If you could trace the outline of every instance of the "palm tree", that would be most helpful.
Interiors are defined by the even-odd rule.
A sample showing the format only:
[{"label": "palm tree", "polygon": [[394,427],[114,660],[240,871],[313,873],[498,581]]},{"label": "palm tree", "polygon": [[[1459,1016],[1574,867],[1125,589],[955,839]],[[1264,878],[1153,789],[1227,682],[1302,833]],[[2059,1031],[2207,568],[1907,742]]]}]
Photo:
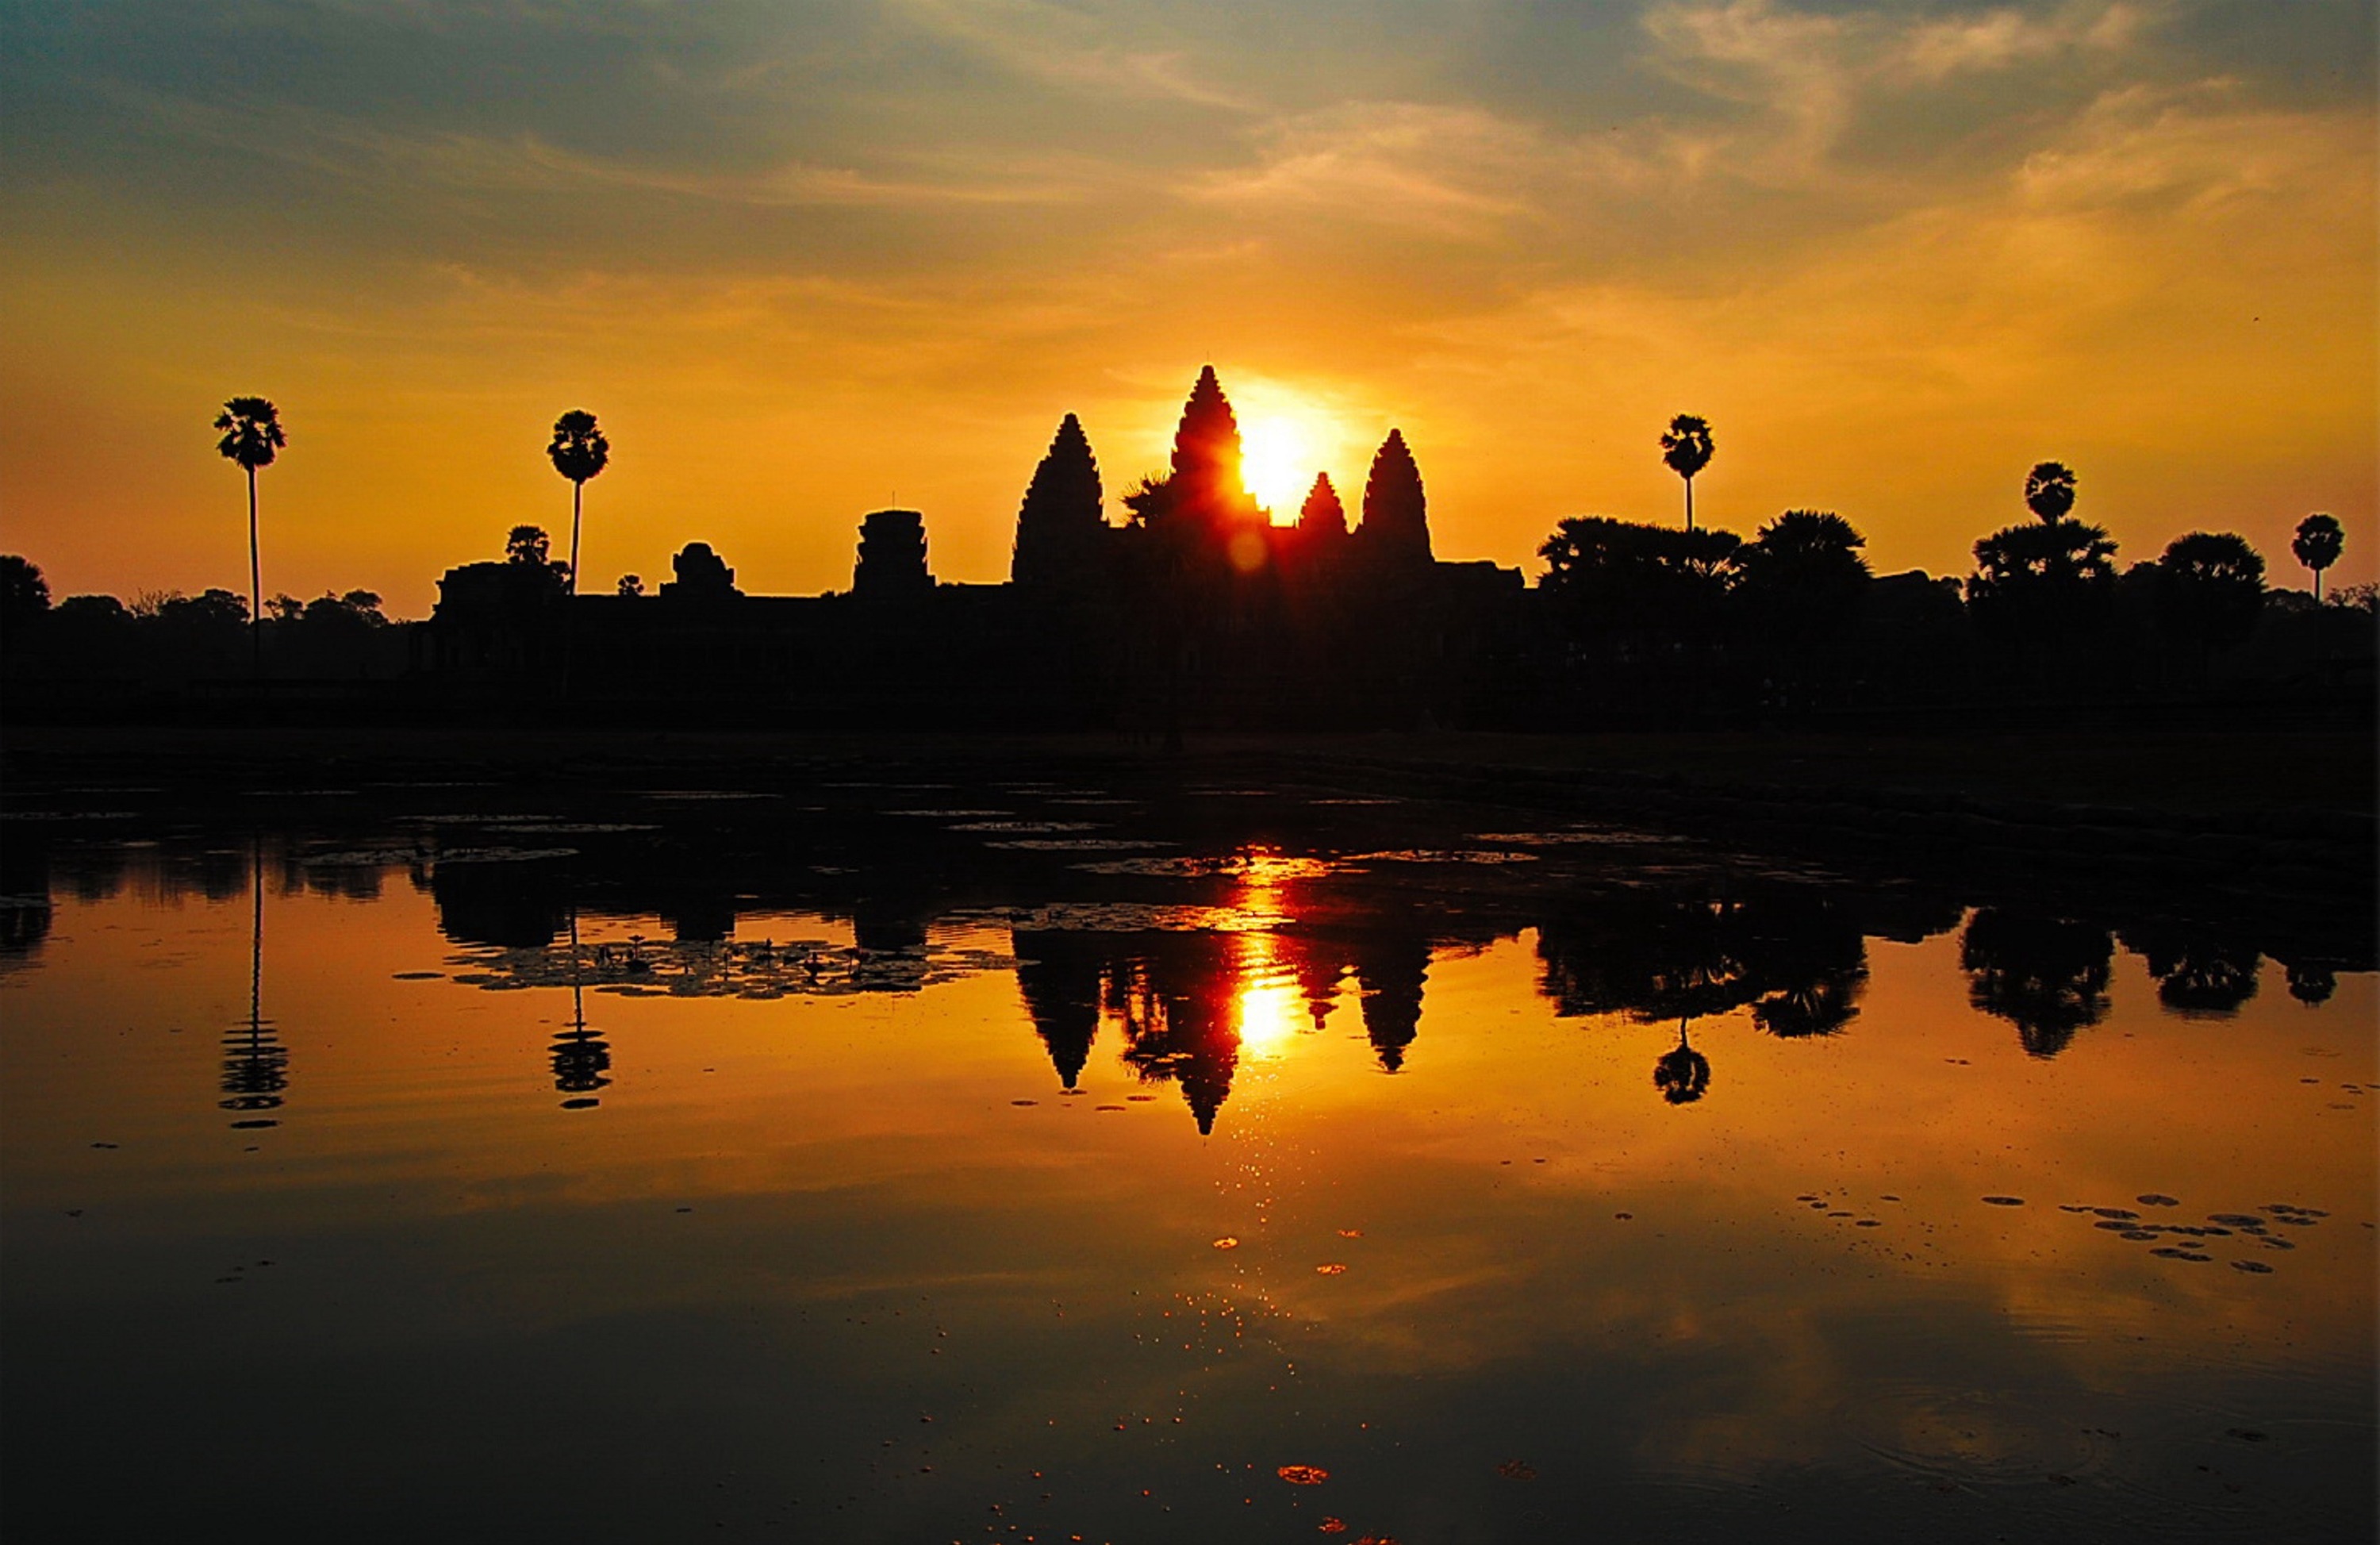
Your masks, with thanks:
[{"label": "palm tree", "polygon": [[2076,497],[2076,475],[2070,468],[2057,461],[2045,461],[2034,466],[2028,473],[2024,488],[2024,499],[2028,508],[2044,522],[2054,524],[2072,510]]},{"label": "palm tree", "polygon": [[224,432],[218,444],[219,454],[241,466],[247,475],[251,558],[251,603],[249,611],[254,667],[261,673],[261,582],[256,474],[260,468],[270,465],[287,442],[273,403],[260,396],[237,396],[228,400],[213,423],[213,428]]},{"label": "palm tree", "polygon": [[2321,600],[2323,573],[2337,561],[2343,548],[2344,533],[2340,524],[2331,514],[2319,512],[2309,515],[2298,527],[2291,544],[2292,554],[2313,575],[2313,598],[2318,604]]},{"label": "palm tree", "polygon": [[1665,464],[1685,481],[1685,527],[1691,531],[1694,528],[1692,480],[1710,462],[1716,448],[1709,422],[1699,417],[1682,414],[1674,417],[1659,441]]},{"label": "palm tree", "polygon": [[570,593],[575,596],[578,576],[580,515],[584,482],[601,472],[608,460],[608,442],[601,431],[595,416],[584,410],[571,410],[562,415],[554,424],[548,454],[557,471],[573,484],[573,521],[570,563]]}]

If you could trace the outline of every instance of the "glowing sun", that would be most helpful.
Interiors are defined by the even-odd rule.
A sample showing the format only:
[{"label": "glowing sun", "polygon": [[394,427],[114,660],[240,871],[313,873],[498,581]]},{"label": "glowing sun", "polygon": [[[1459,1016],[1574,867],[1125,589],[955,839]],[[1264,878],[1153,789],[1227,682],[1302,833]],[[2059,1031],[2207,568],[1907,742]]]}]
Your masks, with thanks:
[{"label": "glowing sun", "polygon": [[1249,493],[1271,511],[1277,523],[1293,521],[1318,473],[1330,468],[1335,482],[1354,438],[1330,410],[1303,395],[1282,388],[1253,383],[1237,400],[1242,433],[1244,479]]}]

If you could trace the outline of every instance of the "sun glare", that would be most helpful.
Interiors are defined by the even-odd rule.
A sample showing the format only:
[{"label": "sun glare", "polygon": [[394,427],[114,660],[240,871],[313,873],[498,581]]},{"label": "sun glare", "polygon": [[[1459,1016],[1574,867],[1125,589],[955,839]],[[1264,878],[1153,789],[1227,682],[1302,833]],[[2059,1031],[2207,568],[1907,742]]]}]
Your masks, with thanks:
[{"label": "sun glare", "polygon": [[1328,470],[1338,482],[1355,439],[1330,410],[1302,393],[1255,382],[1232,393],[1242,430],[1244,478],[1250,494],[1271,511],[1277,524],[1293,521],[1318,472]]}]

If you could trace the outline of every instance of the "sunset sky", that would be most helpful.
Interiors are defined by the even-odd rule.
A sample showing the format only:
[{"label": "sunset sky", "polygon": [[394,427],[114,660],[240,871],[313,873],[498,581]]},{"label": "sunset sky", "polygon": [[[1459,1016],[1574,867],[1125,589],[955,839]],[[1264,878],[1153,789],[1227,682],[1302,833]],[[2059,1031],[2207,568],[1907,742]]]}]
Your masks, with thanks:
[{"label": "sunset sky", "polygon": [[1019,495],[1062,413],[1079,413],[1114,496],[1162,459],[1199,364],[1213,361],[1262,456],[1260,496],[1329,470],[1354,505],[1372,446],[1400,426],[1426,477],[1438,555],[1523,564],[1562,516],[1677,520],[1681,493],[1655,443],[1674,412],[1710,418],[1718,455],[1695,489],[1698,518],[1745,533],[1788,506],[1836,509],[1866,532],[1875,567],[1965,574],[1975,537],[2019,518],[2026,467],[2057,456],[2080,471],[2079,516],[2109,527],[2132,562],[2190,528],[2240,530],[2298,587],[2287,535],[2309,510],[2334,511],[2350,531],[2334,585],[2372,579],[2375,555],[2375,35],[2369,0],[813,0],[540,4],[527,0],[269,0],[45,7],[4,0],[0,45],[0,546],[41,563],[57,592],[246,587],[245,496],[208,423],[229,395],[273,397],[291,444],[261,481],[266,591],[377,589],[400,615],[426,614],[444,566],[496,555],[516,521],[567,533],[570,493],[542,455],[557,413],[590,408],[613,440],[613,467],[587,489],[587,585],[666,578],[671,551],[707,539],[755,592],[846,587],[859,516],[892,503],[923,508],[941,578],[1002,579]]}]

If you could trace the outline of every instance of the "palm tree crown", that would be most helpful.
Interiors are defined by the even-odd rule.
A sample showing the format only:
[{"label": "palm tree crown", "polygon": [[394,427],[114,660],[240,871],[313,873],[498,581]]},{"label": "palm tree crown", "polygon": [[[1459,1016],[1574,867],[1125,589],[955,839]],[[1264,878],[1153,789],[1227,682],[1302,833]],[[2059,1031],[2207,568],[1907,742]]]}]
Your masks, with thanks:
[{"label": "palm tree crown", "polygon": [[2345,532],[2339,522],[2329,513],[2318,512],[2310,515],[2298,526],[2291,543],[2292,554],[2313,574],[2315,599],[2319,602],[2323,573],[2338,560],[2343,549]]},{"label": "palm tree crown", "polygon": [[1700,417],[1682,414],[1675,416],[1659,440],[1665,464],[1685,481],[1686,525],[1690,530],[1693,526],[1693,479],[1708,465],[1715,453],[1715,442],[1709,423]]},{"label": "palm tree crown", "polygon": [[278,450],[285,446],[286,440],[273,404],[261,396],[238,396],[229,399],[212,424],[214,429],[225,432],[217,445],[220,454],[251,472],[272,464]]},{"label": "palm tree crown", "polygon": [[562,415],[554,424],[548,453],[558,473],[575,484],[582,484],[601,472],[607,463],[609,446],[594,415],[583,410],[572,410]]},{"label": "palm tree crown", "polygon": [[2035,465],[2028,473],[2024,487],[2024,499],[2028,508],[2044,522],[2054,523],[2070,512],[2076,500],[2076,473],[2060,462],[2045,461]]}]

